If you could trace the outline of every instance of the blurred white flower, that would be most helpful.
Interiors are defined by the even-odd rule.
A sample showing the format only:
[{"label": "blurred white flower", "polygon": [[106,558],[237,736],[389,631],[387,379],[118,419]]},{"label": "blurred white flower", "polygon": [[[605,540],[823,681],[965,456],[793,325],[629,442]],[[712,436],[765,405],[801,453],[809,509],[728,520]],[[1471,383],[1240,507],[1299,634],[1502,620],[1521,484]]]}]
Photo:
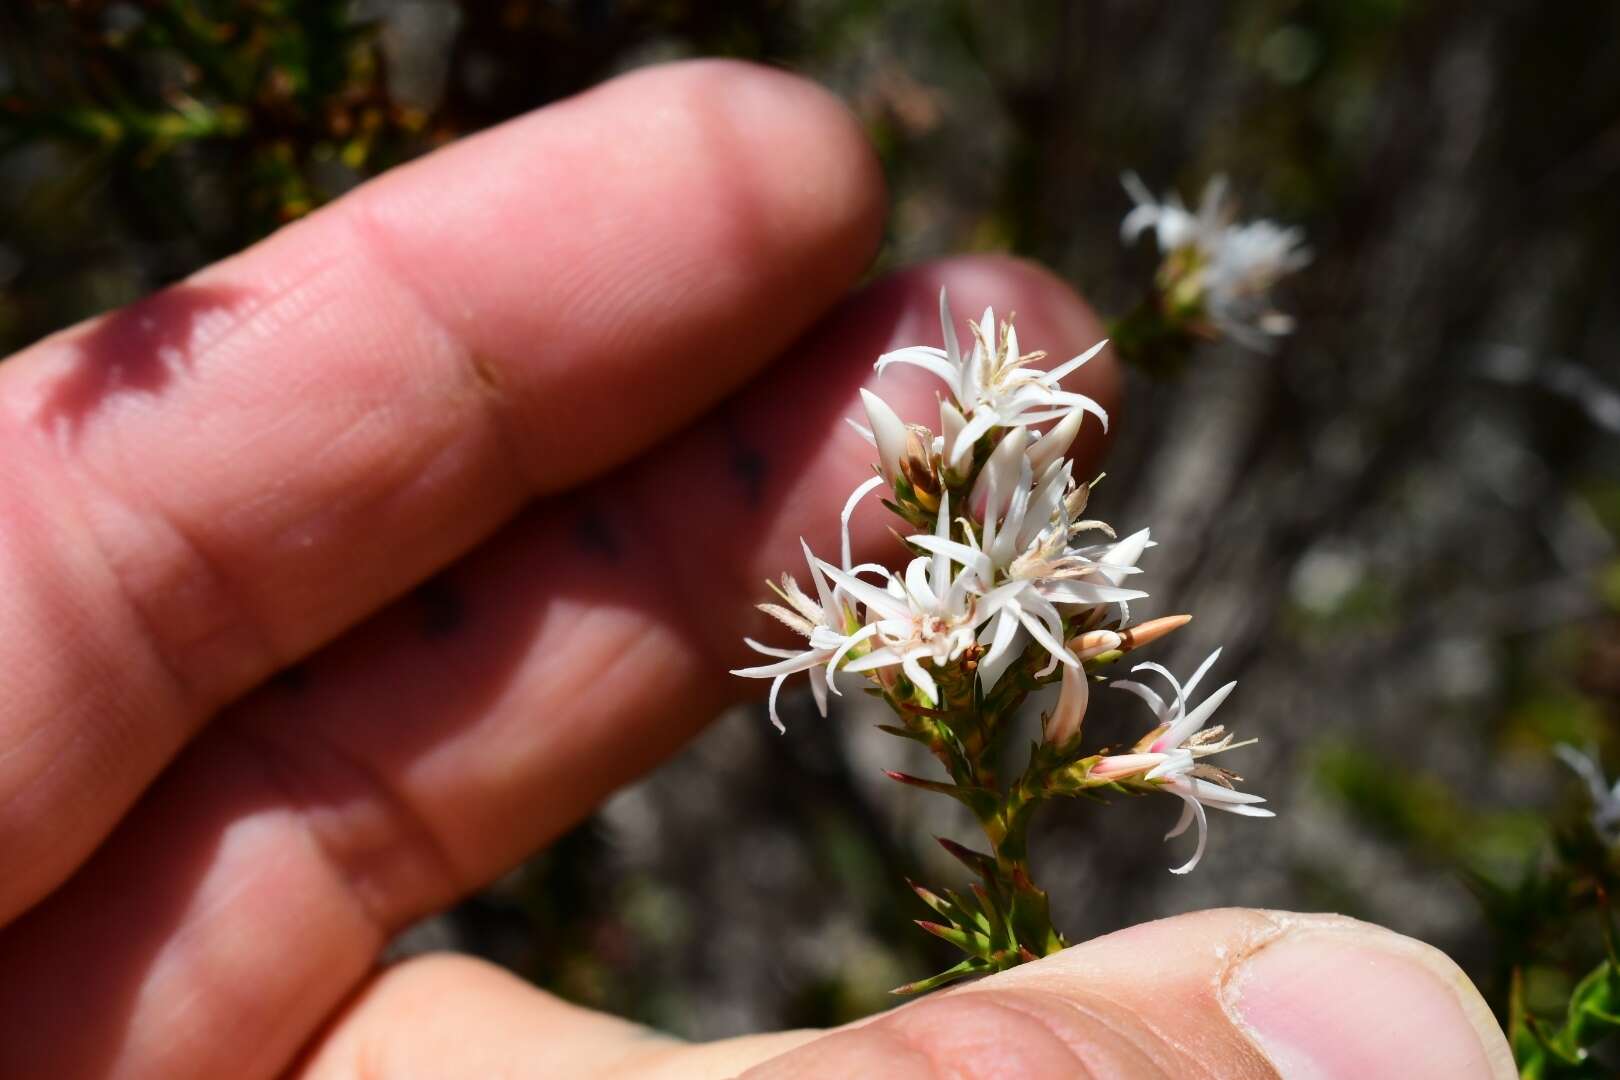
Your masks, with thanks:
[{"label": "blurred white flower", "polygon": [[1216,175],[1206,184],[1197,214],[1188,212],[1178,192],[1171,191],[1162,202],[1155,199],[1150,190],[1135,172],[1126,172],[1120,180],[1135,204],[1122,221],[1121,234],[1126,244],[1133,243],[1144,230],[1153,229],[1160,252],[1166,254],[1192,247],[1208,253],[1216,244],[1220,233],[1231,219],[1225,198],[1226,182],[1223,176]]},{"label": "blurred white flower", "polygon": [[1268,348],[1270,338],[1291,333],[1295,320],[1270,306],[1269,292],[1278,280],[1310,263],[1311,253],[1304,245],[1304,232],[1296,227],[1285,228],[1265,219],[1223,229],[1206,271],[1206,308],[1212,320],[1233,338],[1252,348]]},{"label": "blurred white flower", "polygon": [[1595,830],[1606,839],[1612,841],[1620,837],[1620,780],[1610,787],[1593,755],[1585,754],[1566,744],[1557,744],[1553,752],[1586,783],[1592,806],[1589,818]]},{"label": "blurred white flower", "polygon": [[1184,801],[1182,817],[1165,836],[1166,841],[1180,835],[1196,820],[1198,827],[1198,844],[1191,860],[1171,872],[1184,875],[1196,867],[1206,849],[1208,826],[1205,807],[1253,817],[1272,817],[1274,812],[1254,805],[1265,801],[1262,797],[1235,790],[1234,782],[1241,779],[1224,769],[1203,763],[1198,759],[1253,742],[1235,743],[1222,726],[1203,726],[1235,687],[1235,681],[1221,687],[1190,712],[1186,707],[1193,691],[1221,653],[1216,648],[1183,686],[1165,667],[1152,662],[1137,665],[1132,671],[1148,670],[1166,678],[1175,694],[1168,703],[1155,690],[1138,681],[1114,680],[1111,685],[1134,694],[1146,702],[1160,723],[1129,754],[1105,757],[1089,772],[1092,778],[1117,780],[1135,777],[1155,783]]},{"label": "blurred white flower", "polygon": [[1107,413],[1090,397],[1061,389],[1060,381],[1101,352],[1106,340],[1048,372],[1026,366],[1045,358],[1045,352],[1020,354],[1016,332],[1010,322],[997,323],[993,310],[987,307],[979,323],[969,323],[974,337],[972,351],[964,355],[953,325],[945,290],[940,291],[940,313],[944,348],[914,345],[879,356],[875,369],[880,373],[892,364],[910,364],[931,372],[946,383],[966,423],[946,439],[945,458],[946,468],[957,469],[967,458],[977,440],[996,427],[1028,426],[1067,418],[1075,409],[1093,414],[1107,429]]},{"label": "blurred white flower", "polygon": [[1226,198],[1226,178],[1216,175],[1206,185],[1196,214],[1189,212],[1174,191],[1158,202],[1136,173],[1126,172],[1121,181],[1135,204],[1122,221],[1121,234],[1128,244],[1150,228],[1165,259],[1160,282],[1173,303],[1200,309],[1219,330],[1250,348],[1269,349],[1273,338],[1292,332],[1294,320],[1271,307],[1269,292],[1281,278],[1307,265],[1312,257],[1300,228],[1280,226],[1266,219],[1234,224],[1235,204]]}]

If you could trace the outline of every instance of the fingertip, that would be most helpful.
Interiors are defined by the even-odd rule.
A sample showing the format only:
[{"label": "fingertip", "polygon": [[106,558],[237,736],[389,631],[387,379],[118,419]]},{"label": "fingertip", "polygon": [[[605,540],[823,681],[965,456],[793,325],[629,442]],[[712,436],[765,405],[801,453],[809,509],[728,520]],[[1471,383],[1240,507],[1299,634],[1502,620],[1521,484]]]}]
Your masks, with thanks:
[{"label": "fingertip", "polygon": [[1161,1059],[1172,1062],[1196,1046],[1222,1048],[1216,1058],[1205,1052],[1205,1063],[1224,1062],[1224,1075],[1251,1075],[1244,1068],[1261,1060],[1282,1075],[1324,1080],[1370,1076],[1426,1078],[1508,1078],[1515,1075],[1510,1050],[1486,1003],[1459,967],[1439,949],[1378,926],[1342,916],[1231,908],[1203,911],[1133,926],[965,988],[963,992],[1032,992],[1062,1001],[1100,998],[1150,1028],[1156,1017],[1173,1013],[1179,1018],[1173,1034],[1161,1040]]},{"label": "fingertip", "polygon": [[[696,59],[636,70],[602,86],[598,92],[631,94],[654,103],[674,123],[713,124],[712,116],[722,116],[730,129],[770,145],[754,164],[759,177],[777,196],[762,208],[767,212],[763,223],[773,232],[821,237],[832,254],[853,260],[856,272],[870,260],[881,238],[888,193],[874,148],[853,112],[837,95],[809,79],[759,64],[729,59]],[[804,266],[783,267],[792,277],[804,273]]]},{"label": "fingertip", "polygon": [[[460,142],[368,185],[354,204],[435,313],[481,351],[500,357],[522,355],[539,339],[567,351],[574,336],[639,346],[659,321],[705,327],[718,337],[710,343],[715,362],[738,350],[727,342],[762,337],[779,349],[856,279],[869,262],[881,236],[886,196],[875,154],[852,114],[835,96],[808,80],[757,65],[728,60],[695,60],[642,68]],[[627,308],[643,311],[634,342],[617,340],[610,330]]]},{"label": "fingertip", "polygon": [[1324,1078],[1398,1075],[1419,1080],[1484,1077],[1506,1080],[1517,1075],[1512,1056],[1487,1004],[1455,962],[1431,946],[1377,926],[1348,919],[1294,917],[1287,929],[1240,964],[1227,979],[1222,998],[1240,1025],[1282,1075]]}]

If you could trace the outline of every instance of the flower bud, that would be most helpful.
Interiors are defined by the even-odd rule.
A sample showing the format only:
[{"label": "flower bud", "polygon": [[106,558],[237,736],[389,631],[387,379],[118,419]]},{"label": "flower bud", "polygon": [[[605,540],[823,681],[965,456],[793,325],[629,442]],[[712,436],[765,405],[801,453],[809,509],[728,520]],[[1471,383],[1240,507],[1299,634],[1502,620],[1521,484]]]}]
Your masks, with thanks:
[{"label": "flower bud", "polygon": [[1078,741],[1085,712],[1089,699],[1089,682],[1083,668],[1064,664],[1059,698],[1054,710],[1046,720],[1044,733],[1045,741],[1049,744],[1058,747],[1068,746]]},{"label": "flower bud", "polygon": [[[982,520],[999,519],[1006,510],[1017,488],[1025,450],[1028,444],[1028,430],[1020,426],[1008,432],[996,447],[982,469],[970,495],[970,508]],[[996,493],[996,506],[988,505],[992,486]]]},{"label": "flower bud", "polygon": [[1090,631],[1076,637],[1068,642],[1068,646],[1078,659],[1083,661],[1112,650],[1121,648],[1122,635],[1111,630],[1102,629]]},{"label": "flower bud", "polygon": [[1159,753],[1130,753],[1102,757],[1089,771],[1087,778],[1110,781],[1124,779],[1144,774],[1166,761],[1166,755]]},{"label": "flower bud", "polygon": [[1151,643],[1186,625],[1193,618],[1189,613],[1156,618],[1121,631],[1119,635],[1119,647],[1123,653]]},{"label": "flower bud", "polygon": [[879,456],[880,470],[892,487],[900,473],[901,459],[905,451],[907,436],[907,428],[894,411],[876,394],[862,388],[860,392],[871,425]]},{"label": "flower bud", "polygon": [[905,450],[900,462],[900,472],[911,485],[917,498],[917,502],[930,511],[937,509],[942,488],[932,453],[933,434],[927,429],[919,425],[910,425],[907,430]]},{"label": "flower bud", "polygon": [[1050,464],[1065,455],[1072,445],[1080,429],[1084,413],[1076,407],[1065,418],[1037,440],[1027,451],[1034,477],[1040,478]]},{"label": "flower bud", "polygon": [[960,410],[948,400],[941,399],[940,404],[940,423],[942,443],[941,448],[941,458],[943,462],[950,463],[954,461],[957,438],[965,427],[967,422]]}]

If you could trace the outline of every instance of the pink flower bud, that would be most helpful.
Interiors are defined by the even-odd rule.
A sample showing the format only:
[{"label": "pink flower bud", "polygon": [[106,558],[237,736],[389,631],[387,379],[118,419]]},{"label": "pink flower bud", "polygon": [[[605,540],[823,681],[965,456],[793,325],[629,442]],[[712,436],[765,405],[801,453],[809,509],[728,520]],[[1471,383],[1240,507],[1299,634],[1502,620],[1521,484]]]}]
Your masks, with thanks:
[{"label": "pink flower bud", "polygon": [[1083,661],[1112,650],[1120,648],[1122,643],[1122,635],[1114,631],[1104,629],[1090,631],[1080,635],[1068,642],[1068,646],[1078,659]]},{"label": "pink flower bud", "polygon": [[1090,778],[1110,781],[1128,778],[1146,773],[1166,760],[1167,755],[1158,753],[1135,753],[1104,757],[1093,766],[1088,774]]},{"label": "pink flower bud", "polygon": [[1089,682],[1082,668],[1076,666],[1064,665],[1059,699],[1051,715],[1047,718],[1044,735],[1046,743],[1061,747],[1078,741],[1085,712],[1089,699]]}]

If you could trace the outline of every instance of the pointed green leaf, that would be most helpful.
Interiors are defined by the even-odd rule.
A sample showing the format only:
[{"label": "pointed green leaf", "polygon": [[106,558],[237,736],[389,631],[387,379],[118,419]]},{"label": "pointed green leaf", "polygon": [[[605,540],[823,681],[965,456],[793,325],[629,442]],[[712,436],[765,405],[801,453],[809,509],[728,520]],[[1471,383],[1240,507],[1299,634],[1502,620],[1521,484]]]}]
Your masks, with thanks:
[{"label": "pointed green leaf", "polygon": [[946,852],[955,858],[975,874],[987,880],[993,879],[996,871],[994,862],[989,856],[944,837],[934,838]]},{"label": "pointed green leaf", "polygon": [[917,926],[934,936],[948,942],[971,956],[985,957],[989,953],[988,942],[982,935],[967,932],[957,927],[949,926],[926,920],[914,920]]},{"label": "pointed green leaf", "polygon": [[985,962],[976,958],[969,958],[954,966],[933,976],[895,988],[889,992],[896,995],[911,995],[924,993],[962,978],[986,973],[989,969]]}]

